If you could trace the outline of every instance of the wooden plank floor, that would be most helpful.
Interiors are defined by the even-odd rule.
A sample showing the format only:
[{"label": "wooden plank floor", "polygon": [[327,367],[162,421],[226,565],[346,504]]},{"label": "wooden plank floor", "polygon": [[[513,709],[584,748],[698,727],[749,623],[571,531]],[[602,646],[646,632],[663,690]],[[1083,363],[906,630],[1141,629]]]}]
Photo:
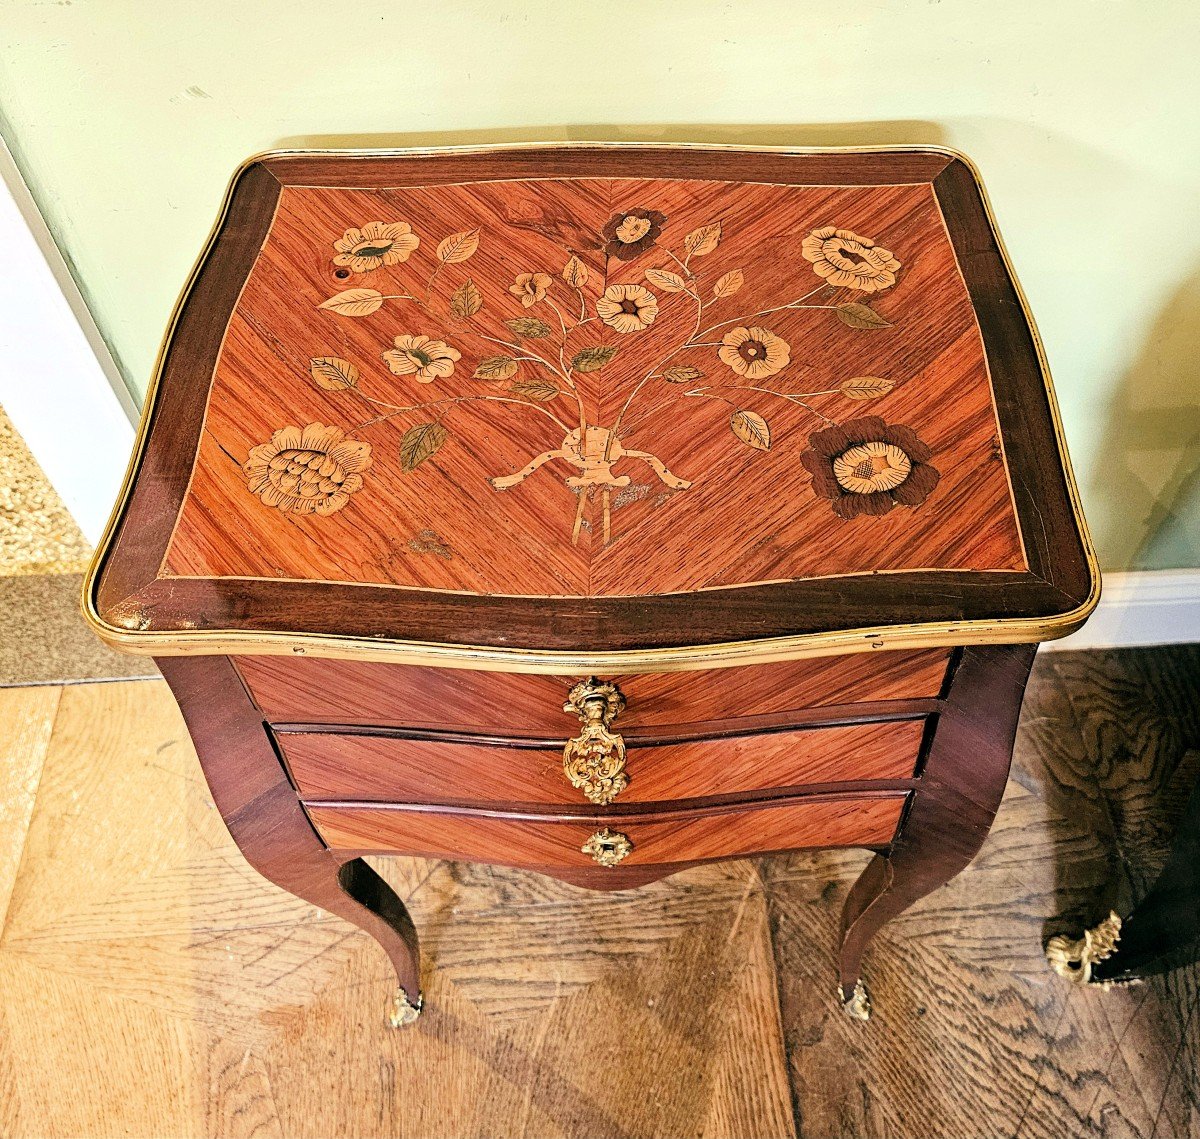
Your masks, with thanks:
[{"label": "wooden plank floor", "polygon": [[1200,1133],[1200,974],[1194,966],[1148,984],[1105,992],[1073,990],[1044,967],[1040,946],[1046,933],[1126,905],[1160,866],[1185,793],[1200,772],[1200,648],[1040,657],[1026,705],[1013,777],[994,832],[973,868],[886,929],[867,958],[877,1015],[866,1025],[846,1019],[833,1000],[833,942],[840,903],[866,857],[856,853],[815,854],[697,869],[636,892],[603,896],[517,872],[414,859],[376,863],[409,901],[428,951],[428,1012],[413,1030],[389,1031],[382,1016],[392,983],[382,952],[362,934],[266,884],[241,861],[212,805],[179,716],[161,681],[0,689],[0,1136],[706,1136],[973,1136],[1177,1136]]}]

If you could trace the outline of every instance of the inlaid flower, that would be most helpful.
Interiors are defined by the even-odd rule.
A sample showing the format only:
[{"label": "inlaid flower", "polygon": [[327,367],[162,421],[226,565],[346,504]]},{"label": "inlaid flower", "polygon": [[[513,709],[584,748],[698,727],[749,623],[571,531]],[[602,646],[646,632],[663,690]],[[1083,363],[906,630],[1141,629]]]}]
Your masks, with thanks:
[{"label": "inlaid flower", "polygon": [[361,229],[353,228],[346,230],[341,239],[333,243],[338,254],[332,259],[335,265],[348,268],[353,272],[360,273],[405,262],[419,244],[419,238],[405,222],[389,223],[376,221],[367,223]]},{"label": "inlaid flower", "polygon": [[402,335],[394,339],[395,348],[382,352],[382,358],[394,375],[414,375],[419,383],[431,383],[436,379],[449,377],[454,371],[455,362],[461,358],[459,352],[442,341],[423,335]]},{"label": "inlaid flower", "polygon": [[801,456],[803,464],[811,476],[814,492],[831,500],[835,513],[847,519],[862,515],[884,515],[896,505],[914,507],[923,503],[939,482],[940,474],[928,461],[931,456],[931,449],[908,426],[887,424],[882,417],[862,417],[815,433],[809,438],[809,448]]},{"label": "inlaid flower", "polygon": [[782,370],[790,361],[790,346],[782,338],[762,327],[739,327],[730,330],[723,336],[721,346],[718,350],[718,357],[737,374],[755,380],[771,376]]},{"label": "inlaid flower", "polygon": [[602,235],[605,241],[604,252],[608,255],[624,261],[632,260],[653,246],[667,219],[660,211],[637,208],[616,215],[602,228]]},{"label": "inlaid flower", "polygon": [[658,314],[658,302],[656,296],[644,287],[636,284],[618,284],[609,286],[596,304],[596,312],[603,322],[619,333],[633,333],[646,330]]},{"label": "inlaid flower", "polygon": [[552,278],[544,273],[525,273],[517,276],[513,285],[509,286],[508,291],[520,298],[523,306],[527,308],[531,307],[545,298],[548,288],[552,282]]},{"label": "inlaid flower", "polygon": [[902,266],[890,251],[876,245],[872,240],[849,231],[829,226],[813,230],[802,242],[802,255],[813,264],[814,271],[831,285],[859,290],[870,293],[895,285],[895,274]]},{"label": "inlaid flower", "polygon": [[251,448],[243,468],[248,489],[266,504],[284,513],[328,515],[340,510],[363,484],[361,473],[371,465],[371,449],[368,443],[347,439],[341,428],[312,422],[304,427],[288,426],[274,432],[270,441]]}]

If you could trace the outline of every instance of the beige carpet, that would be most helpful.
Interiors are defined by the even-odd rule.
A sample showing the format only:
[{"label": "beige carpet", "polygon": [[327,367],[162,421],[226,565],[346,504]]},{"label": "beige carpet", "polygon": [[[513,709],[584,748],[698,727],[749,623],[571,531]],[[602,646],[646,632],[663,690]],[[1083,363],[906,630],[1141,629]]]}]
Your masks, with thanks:
[{"label": "beige carpet", "polygon": [[0,687],[6,686],[136,677],[157,674],[151,660],[120,655],[106,648],[84,624],[79,608],[82,575],[91,557],[91,548],[5,413],[0,409],[0,627]]},{"label": "beige carpet", "polygon": [[0,576],[64,573],[81,573],[86,569],[91,553],[90,547],[4,411],[0,407]]}]

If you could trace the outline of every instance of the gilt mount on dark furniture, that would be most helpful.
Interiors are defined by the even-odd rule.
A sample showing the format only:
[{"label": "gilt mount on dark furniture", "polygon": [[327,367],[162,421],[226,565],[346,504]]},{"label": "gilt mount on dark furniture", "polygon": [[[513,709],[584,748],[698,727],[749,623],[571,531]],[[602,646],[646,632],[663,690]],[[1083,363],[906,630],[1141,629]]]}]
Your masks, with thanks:
[{"label": "gilt mount on dark furniture", "polygon": [[386,852],[521,866],[599,890],[631,888],[700,862],[806,848],[857,846],[877,851],[845,903],[839,984],[850,1012],[868,1014],[859,962],[879,926],[964,868],[984,841],[1003,792],[1021,700],[1037,642],[1077,629],[1096,602],[1099,587],[1038,342],[970,164],[936,148],[808,151],[588,145],[426,151],[268,154],[244,165],[172,322],[122,501],[84,591],[88,618],[112,645],[154,655],[181,705],[217,805],[246,858],[272,882],[365,928],[388,950],[400,979],[394,1022],[412,1021],[421,1007],[417,933],[402,903],[360,856]]}]

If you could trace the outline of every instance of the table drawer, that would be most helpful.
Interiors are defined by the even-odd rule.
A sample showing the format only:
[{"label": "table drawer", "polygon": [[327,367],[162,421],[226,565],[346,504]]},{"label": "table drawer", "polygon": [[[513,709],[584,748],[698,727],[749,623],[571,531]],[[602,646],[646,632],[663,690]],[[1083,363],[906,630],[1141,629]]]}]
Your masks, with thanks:
[{"label": "table drawer", "polygon": [[[233,658],[249,690],[268,721],[279,723],[319,723],[438,728],[501,736],[566,736],[575,718],[562,711],[568,692],[582,677],[498,673],[459,669],[439,669],[348,660],[262,656]],[[848,703],[936,697],[941,692],[951,650],[931,649],[843,655],[710,670],[603,677],[615,680],[628,701],[619,728],[665,727]]]},{"label": "table drawer", "polygon": [[[478,802],[483,803],[583,804],[586,798],[564,775],[562,748],[523,748],[382,735],[280,732],[277,738],[302,798],[418,803]],[[629,748],[625,770],[630,783],[618,795],[620,804],[670,801],[846,781],[905,779],[913,775],[926,721],[922,718],[786,731]]]},{"label": "table drawer", "polygon": [[635,816],[610,814],[592,817],[548,818],[511,813],[449,812],[401,806],[338,806],[307,804],[311,819],[330,848],[368,852],[406,854],[494,863],[533,868],[597,869],[598,857],[584,849],[593,836],[603,836],[594,845],[601,848],[626,840],[632,847],[616,864],[626,867],[724,858],[805,848],[883,846],[892,842],[906,795],[902,792],[852,797],[811,797],[769,806],[720,810],[682,811]]}]

